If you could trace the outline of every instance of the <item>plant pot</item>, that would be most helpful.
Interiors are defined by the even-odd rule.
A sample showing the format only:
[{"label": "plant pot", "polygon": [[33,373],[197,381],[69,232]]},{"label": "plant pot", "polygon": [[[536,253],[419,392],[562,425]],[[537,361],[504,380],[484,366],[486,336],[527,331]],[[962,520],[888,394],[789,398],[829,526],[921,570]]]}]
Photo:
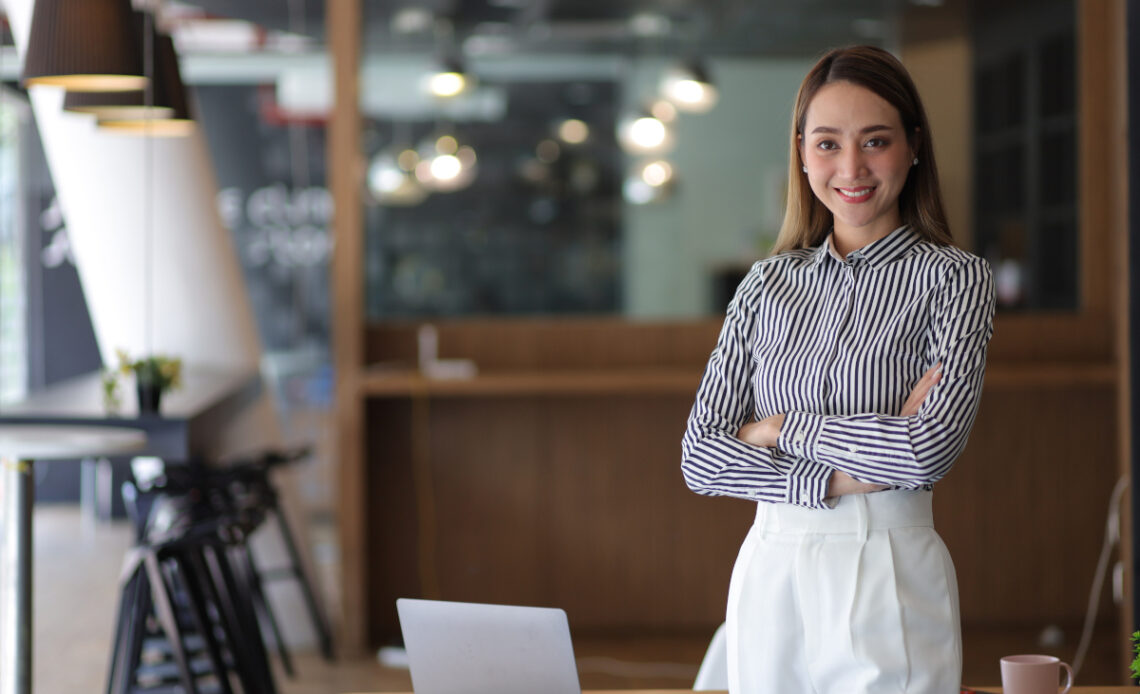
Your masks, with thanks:
[{"label": "plant pot", "polygon": [[156,384],[148,382],[137,382],[136,385],[138,400],[138,410],[140,414],[157,414],[159,411],[162,392],[161,387]]}]

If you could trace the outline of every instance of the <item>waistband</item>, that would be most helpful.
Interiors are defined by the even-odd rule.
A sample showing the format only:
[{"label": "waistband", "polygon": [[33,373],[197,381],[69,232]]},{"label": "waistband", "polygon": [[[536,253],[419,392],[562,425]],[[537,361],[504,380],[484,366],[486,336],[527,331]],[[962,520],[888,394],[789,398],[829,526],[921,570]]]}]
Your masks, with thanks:
[{"label": "waistband", "polygon": [[834,508],[826,510],[810,509],[790,504],[758,502],[755,523],[764,533],[801,535],[806,534],[856,533],[865,535],[866,531],[908,527],[933,527],[932,492],[920,490],[889,490],[873,493],[842,496]]}]

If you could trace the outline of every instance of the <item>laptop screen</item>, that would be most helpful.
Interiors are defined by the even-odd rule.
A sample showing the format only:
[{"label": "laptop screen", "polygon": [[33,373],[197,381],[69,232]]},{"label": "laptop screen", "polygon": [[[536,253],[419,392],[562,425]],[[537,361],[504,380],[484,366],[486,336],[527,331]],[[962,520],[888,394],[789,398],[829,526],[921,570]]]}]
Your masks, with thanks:
[{"label": "laptop screen", "polygon": [[396,603],[408,658],[413,688],[417,694],[581,694],[567,617],[562,609],[423,600],[401,598]]}]

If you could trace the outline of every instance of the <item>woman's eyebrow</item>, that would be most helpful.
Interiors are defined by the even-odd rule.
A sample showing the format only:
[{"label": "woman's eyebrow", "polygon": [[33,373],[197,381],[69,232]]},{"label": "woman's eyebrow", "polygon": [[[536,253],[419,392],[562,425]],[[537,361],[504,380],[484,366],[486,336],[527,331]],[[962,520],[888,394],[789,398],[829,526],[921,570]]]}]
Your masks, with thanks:
[{"label": "woman's eyebrow", "polygon": [[[812,134],[818,133],[831,134],[839,134],[843,133],[840,129],[828,126],[818,126],[811,131]],[[883,130],[892,130],[891,126],[879,124],[864,127],[860,131],[860,135]]]}]

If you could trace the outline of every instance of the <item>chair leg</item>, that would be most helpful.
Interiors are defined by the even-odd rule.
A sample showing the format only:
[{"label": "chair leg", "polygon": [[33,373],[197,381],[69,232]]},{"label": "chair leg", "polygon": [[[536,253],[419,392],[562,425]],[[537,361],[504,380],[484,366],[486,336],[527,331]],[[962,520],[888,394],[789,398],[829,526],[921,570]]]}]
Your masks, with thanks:
[{"label": "chair leg", "polygon": [[122,585],[116,616],[116,622],[108,673],[105,694],[114,694],[118,678],[122,676],[127,665],[122,662],[124,654],[130,649],[125,645],[130,632],[131,619],[134,613],[134,605],[139,575],[136,570]]},{"label": "chair leg", "polygon": [[291,678],[296,677],[291,657],[270,604],[264,592],[263,585],[254,565],[252,552],[247,542],[235,548],[230,555],[238,577],[248,589],[255,613],[268,628],[285,672]]},{"label": "chair leg", "polygon": [[[250,693],[261,692],[276,694],[276,689],[256,621],[251,621],[244,601],[245,597],[238,591],[222,547],[210,546],[205,549],[204,556],[221,608],[232,634],[231,642],[240,653],[242,664],[238,669],[243,681],[243,688],[248,689]],[[252,686],[246,687],[247,682]]]},{"label": "chair leg", "polygon": [[201,547],[189,556],[199,580],[199,585],[208,603],[213,605],[217,613],[218,622],[232,666],[232,671],[237,677],[242,693],[258,691],[258,686],[251,673],[251,656],[247,655],[246,638],[236,621],[231,600],[216,576],[213,568],[211,556],[213,549],[209,547]]},{"label": "chair leg", "polygon": [[171,647],[172,654],[178,668],[184,689],[189,694],[198,694],[198,690],[185,648],[185,643],[182,632],[178,624],[170,593],[157,555],[149,551],[144,561],[153,596],[152,600],[157,618]]},{"label": "chair leg", "polygon": [[289,524],[282,510],[274,497],[270,509],[275,517],[294,570],[300,584],[302,594],[316,629],[322,655],[327,661],[334,661],[333,643],[328,620],[315,593],[314,586],[306,570]]},{"label": "chair leg", "polygon": [[139,565],[134,576],[134,586],[132,603],[127,625],[127,633],[125,637],[125,648],[122,654],[115,689],[116,694],[129,694],[136,676],[136,671],[140,663],[143,644],[147,629],[147,621],[150,615],[151,591],[148,577],[143,567]]},{"label": "chair leg", "polygon": [[208,613],[206,597],[195,569],[187,553],[173,558],[179,568],[179,573],[189,599],[190,610],[195,626],[201,635],[222,694],[232,694],[228,672],[221,654],[221,650],[214,633],[212,621]]}]

